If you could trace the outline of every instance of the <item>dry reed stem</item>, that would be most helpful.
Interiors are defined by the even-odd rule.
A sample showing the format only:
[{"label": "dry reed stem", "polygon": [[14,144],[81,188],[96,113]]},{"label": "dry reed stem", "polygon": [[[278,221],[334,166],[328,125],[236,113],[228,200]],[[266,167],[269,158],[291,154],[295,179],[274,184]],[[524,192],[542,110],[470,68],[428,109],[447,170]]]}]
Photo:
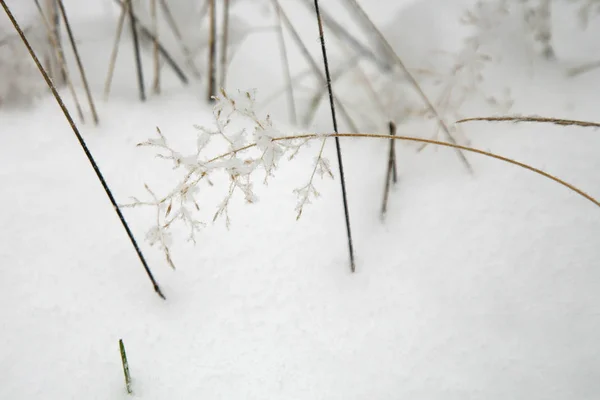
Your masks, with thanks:
[{"label": "dry reed stem", "polygon": [[[441,146],[478,154],[508,163],[530,171],[547,178],[565,187],[581,196],[600,207],[600,201],[573,185],[559,178],[532,166],[512,159],[479,149],[441,141],[408,136],[393,136],[381,134],[355,133],[321,134],[309,133],[282,137],[278,137],[271,139],[274,141],[297,140],[308,140],[332,137],[380,139],[390,140],[390,139],[421,143],[426,143],[432,145]],[[253,143],[215,157],[209,160],[207,163],[213,162],[236,154],[243,151],[256,147],[257,143]]]},{"label": "dry reed stem", "polygon": [[586,121],[565,119],[534,116],[502,116],[500,117],[477,117],[467,118],[456,121],[456,123],[462,123],[476,121],[499,122],[506,122],[521,123],[525,122],[546,123],[563,126],[574,126],[600,128],[600,123]]},{"label": "dry reed stem", "polygon": [[59,9],[64,22],[65,26],[77,64],[88,101],[94,122],[97,126],[99,122],[98,115],[95,106],[94,102],[88,82],[83,64],[80,57],[78,49],[73,32],[72,31],[64,5],[63,0],[57,0]]},{"label": "dry reed stem", "polygon": [[117,26],[117,29],[109,63],[109,68],[107,76],[104,87],[104,100],[107,101],[109,96],[112,80],[114,72],[118,49],[124,25],[125,19],[128,14],[129,5],[129,1],[125,1],[123,5]]}]

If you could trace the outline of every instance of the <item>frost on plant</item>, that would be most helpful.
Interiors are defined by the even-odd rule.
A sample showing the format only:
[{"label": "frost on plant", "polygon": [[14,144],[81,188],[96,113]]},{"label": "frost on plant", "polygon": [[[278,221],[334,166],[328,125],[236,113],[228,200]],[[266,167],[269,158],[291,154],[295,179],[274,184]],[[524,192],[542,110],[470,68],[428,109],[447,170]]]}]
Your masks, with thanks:
[{"label": "frost on plant", "polygon": [[[21,40],[17,35],[0,26],[0,107],[24,105],[28,104],[37,96],[42,93],[45,87],[45,83],[39,77],[39,73],[36,67]],[[38,31],[27,27],[25,33],[36,50],[40,53],[41,44],[43,43]]]},{"label": "frost on plant", "polygon": [[261,118],[255,113],[255,91],[238,92],[234,97],[221,90],[213,109],[214,120],[212,126],[194,126],[197,132],[195,152],[186,155],[173,147],[158,127],[155,136],[137,145],[158,150],[157,157],[170,162],[175,170],[182,171],[181,181],[162,197],[158,196],[146,185],[148,200],[135,199],[122,207],[150,206],[156,209],[154,225],[146,236],[151,245],[156,245],[164,252],[169,264],[174,267],[169,249],[172,241],[172,230],[177,224],[186,227],[188,239],[195,243],[197,232],[207,224],[200,218],[202,189],[213,186],[213,179],[222,178],[227,179],[227,188],[212,217],[213,222],[222,217],[229,228],[230,220],[228,209],[235,196],[240,196],[247,203],[255,203],[258,199],[253,190],[257,177],[265,185],[273,175],[282,158],[292,159],[311,138],[321,138],[322,144],[308,183],[295,191],[299,199],[296,209],[300,218],[303,207],[319,195],[313,183],[315,175],[333,177],[328,161],[323,156],[323,148],[327,135],[287,136],[277,129],[269,116]]}]

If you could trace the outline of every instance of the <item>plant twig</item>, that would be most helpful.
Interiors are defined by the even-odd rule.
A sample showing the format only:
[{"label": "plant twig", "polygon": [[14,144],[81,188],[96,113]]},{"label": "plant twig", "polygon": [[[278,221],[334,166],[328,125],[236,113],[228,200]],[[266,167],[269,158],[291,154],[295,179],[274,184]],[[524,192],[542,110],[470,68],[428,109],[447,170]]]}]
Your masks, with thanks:
[{"label": "plant twig", "polygon": [[120,353],[123,369],[125,379],[126,389],[128,394],[132,394],[133,393],[131,385],[131,377],[129,369],[129,366],[126,353],[124,344],[122,339],[119,339],[119,345]]},{"label": "plant twig", "polygon": [[153,286],[156,293],[163,299],[165,298],[148,265],[113,195],[97,164],[87,146],[74,121],[47,73],[24,34],[5,1],[6,0],[0,0],[0,3],[20,37],[40,72],[66,118],[94,171],[109,199],[127,234]]},{"label": "plant twig", "polygon": [[563,126],[574,126],[587,127],[600,128],[600,123],[585,121],[565,119],[534,116],[503,116],[499,117],[479,117],[467,118],[456,121],[456,123],[462,123],[476,121],[501,122],[509,122],[518,123],[527,122],[548,123]]},{"label": "plant twig", "polygon": [[87,97],[94,122],[96,125],[100,122],[98,116],[85,72],[79,53],[71,27],[68,19],[66,11],[62,0],[57,0],[58,4],[67,32],[75,57],[84,87]]},{"label": "plant twig", "polygon": [[133,0],[128,0],[129,5],[128,10],[129,17],[132,34],[134,51],[136,67],[136,72],[138,80],[138,86],[140,99],[143,103],[146,99],[145,88],[142,64],[141,62],[140,47],[138,38],[138,34],[136,24],[136,18],[134,17]]},{"label": "plant twig", "polygon": [[[340,175],[343,202],[345,218],[350,260],[350,264],[351,272],[354,273],[356,268],[350,222],[345,179],[341,149],[339,137],[335,137],[335,142]],[[338,129],[335,106],[330,73],[325,42],[323,26],[319,8],[319,0],[314,0],[315,9],[318,26],[325,72],[329,97],[330,107],[334,132],[338,134]]]}]

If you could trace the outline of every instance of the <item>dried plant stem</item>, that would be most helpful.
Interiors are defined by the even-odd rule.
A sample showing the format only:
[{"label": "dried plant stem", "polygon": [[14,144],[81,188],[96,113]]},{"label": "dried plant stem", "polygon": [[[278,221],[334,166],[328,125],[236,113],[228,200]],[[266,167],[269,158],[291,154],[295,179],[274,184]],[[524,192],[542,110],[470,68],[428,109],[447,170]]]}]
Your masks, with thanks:
[{"label": "dried plant stem", "polygon": [[119,345],[120,353],[123,369],[125,379],[126,389],[128,394],[132,394],[133,393],[131,385],[131,377],[126,353],[124,344],[122,339],[119,339]]},{"label": "dried plant stem", "polygon": [[290,119],[293,125],[297,124],[297,117],[295,99],[291,73],[283,29],[281,13],[280,8],[275,6],[277,21],[277,32],[283,71],[286,83]]},{"label": "dried plant stem", "polygon": [[52,28],[46,17],[45,17],[41,6],[39,0],[35,0],[35,3],[43,23],[48,33],[52,46],[56,53],[56,56],[64,78],[75,103],[76,109],[79,117],[82,123],[85,122],[84,115],[70,76],[65,60],[63,49],[59,42],[57,35],[57,30]]},{"label": "dried plant stem", "polygon": [[534,116],[502,116],[500,117],[479,117],[467,118],[456,121],[456,123],[462,123],[476,121],[499,122],[507,122],[520,123],[525,122],[546,123],[563,126],[576,126],[585,127],[600,128],[600,123],[594,122],[576,120],[553,118]]},{"label": "dried plant stem", "polygon": [[227,75],[228,63],[229,30],[230,0],[223,0],[223,22],[221,39],[220,60],[220,87],[225,89]]},{"label": "dried plant stem", "polygon": [[[299,48],[302,54],[309,64],[314,74],[322,83],[325,88],[327,85],[327,80],[319,66],[312,56],[285,12],[277,0],[272,0],[272,1],[276,8],[280,11],[280,15],[284,24],[288,29],[292,38]],[[358,132],[359,130],[356,124],[350,116],[345,107],[337,97],[333,97],[342,116],[345,120],[351,130]]]},{"label": "dried plant stem", "polygon": [[124,25],[125,19],[128,14],[129,10],[129,1],[126,1],[123,5],[117,26],[117,29],[114,42],[109,64],[109,68],[104,88],[104,100],[107,101],[109,96],[110,90],[111,85],[114,72],[115,64],[118,52],[118,49]]},{"label": "dried plant stem", "polygon": [[396,133],[396,126],[394,122],[390,120],[389,125],[389,130],[392,137],[390,140],[390,146],[385,184],[383,202],[382,206],[381,215],[382,219],[384,218],[387,212],[387,208],[390,189],[392,181],[395,185],[397,182],[397,171],[395,149],[395,142],[393,138]]},{"label": "dried plant stem", "polygon": [[158,43],[158,39],[159,35],[158,30],[157,7],[157,0],[151,0],[151,8],[152,28],[154,37],[153,44],[153,50],[154,72],[153,91],[156,95],[160,93],[160,53]]},{"label": "dried plant stem", "polygon": [[85,72],[79,53],[71,27],[68,19],[66,11],[62,0],[57,0],[59,9],[62,16],[72,49],[74,53],[75,57],[84,87],[94,122],[97,125],[99,122],[98,114],[97,114],[95,106],[91,92]]},{"label": "dried plant stem", "polygon": [[[354,273],[356,269],[351,229],[345,180],[341,148],[339,137],[335,137],[335,142],[339,169],[345,218],[350,260],[350,264],[351,272]],[[314,0],[315,9],[318,26],[325,72],[329,97],[330,107],[334,132],[338,134],[338,129],[333,91],[332,86],[324,35],[323,25],[320,13],[318,0]]]},{"label": "dried plant stem", "polygon": [[24,34],[5,1],[6,0],[0,0],[0,3],[20,37],[40,72],[66,118],[94,171],[108,197],[132,244],[153,286],[156,293],[163,299],[165,298],[148,265],[115,199],[102,174],[77,127],[74,121],[47,73]]},{"label": "dried plant stem", "polygon": [[160,0],[160,4],[162,8],[165,17],[173,33],[180,44],[188,65],[193,74],[198,78],[200,78],[201,74],[198,69],[194,62],[192,53],[186,44],[182,34],[168,5],[166,0]]},{"label": "dried plant stem", "polygon": [[217,94],[216,81],[216,0],[208,0],[209,4],[209,39],[208,68],[209,72],[208,79],[208,89],[207,98],[208,102],[214,102],[214,98]]},{"label": "dried plant stem", "polygon": [[[355,11],[369,28],[377,36],[397,65],[403,72],[406,77],[426,106],[429,111],[436,119],[440,127],[444,132],[450,142],[457,145],[457,143],[445,122],[419,84],[416,79],[408,69],[402,60],[381,32],[358,3],[357,0],[345,0]],[[457,154],[469,172],[473,174],[473,169],[463,153],[457,148]]]},{"label": "dried plant stem", "polygon": [[[590,201],[600,208],[600,201],[578,188],[557,177],[543,171],[532,166],[512,159],[479,149],[447,142],[410,136],[396,136],[391,137],[395,140],[399,140],[418,143],[426,143],[430,145],[435,145],[478,154],[508,163],[530,171],[547,178],[565,187]],[[273,138],[272,140],[276,142],[280,141],[299,140],[308,140],[321,139],[330,137],[380,139],[390,140],[391,135],[360,133],[341,133],[323,134],[309,133],[303,134]],[[253,143],[215,157],[209,160],[208,163],[223,159],[244,151],[248,150],[257,146],[257,144]]]}]

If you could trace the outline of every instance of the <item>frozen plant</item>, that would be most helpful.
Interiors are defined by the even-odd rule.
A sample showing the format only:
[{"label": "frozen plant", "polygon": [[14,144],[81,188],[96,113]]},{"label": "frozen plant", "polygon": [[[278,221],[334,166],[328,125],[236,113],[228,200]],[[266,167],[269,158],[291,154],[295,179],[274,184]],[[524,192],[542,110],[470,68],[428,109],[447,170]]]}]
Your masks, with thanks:
[{"label": "frozen plant", "polygon": [[[17,35],[6,31],[0,25],[0,107],[24,105],[29,104],[35,97],[43,92],[45,88],[45,83],[39,77],[39,73],[21,40]],[[33,46],[39,49],[42,42],[34,29],[27,29],[25,32]]]},{"label": "frozen plant", "polygon": [[[207,223],[200,218],[201,207],[199,199],[204,185],[213,186],[212,178],[220,174],[228,179],[228,189],[213,215],[212,222],[222,217],[229,228],[230,221],[228,208],[235,194],[242,196],[246,203],[254,203],[258,200],[253,190],[255,178],[260,170],[265,175],[260,178],[265,185],[271,177],[284,156],[291,161],[311,139],[321,139],[324,146],[326,135],[286,136],[275,127],[270,117],[260,118],[254,111],[256,99],[254,91],[244,91],[232,96],[222,89],[213,108],[214,123],[212,127],[195,126],[197,133],[195,153],[185,155],[173,148],[164,134],[157,127],[157,136],[137,145],[159,150],[157,156],[172,163],[174,169],[182,171],[184,178],[165,195],[159,197],[146,185],[149,198],[145,200],[135,199],[122,207],[150,206],[156,209],[156,219],[146,238],[153,245],[157,245],[164,253],[169,264],[174,267],[170,252],[170,247],[173,227],[178,224],[185,226],[188,232],[188,240],[196,243],[196,234]],[[316,175],[333,177],[328,161],[322,156],[322,145],[308,182],[295,191],[299,197],[296,209],[298,219],[305,205],[319,195],[313,182]],[[209,155],[209,148],[225,149],[220,156]]]}]

